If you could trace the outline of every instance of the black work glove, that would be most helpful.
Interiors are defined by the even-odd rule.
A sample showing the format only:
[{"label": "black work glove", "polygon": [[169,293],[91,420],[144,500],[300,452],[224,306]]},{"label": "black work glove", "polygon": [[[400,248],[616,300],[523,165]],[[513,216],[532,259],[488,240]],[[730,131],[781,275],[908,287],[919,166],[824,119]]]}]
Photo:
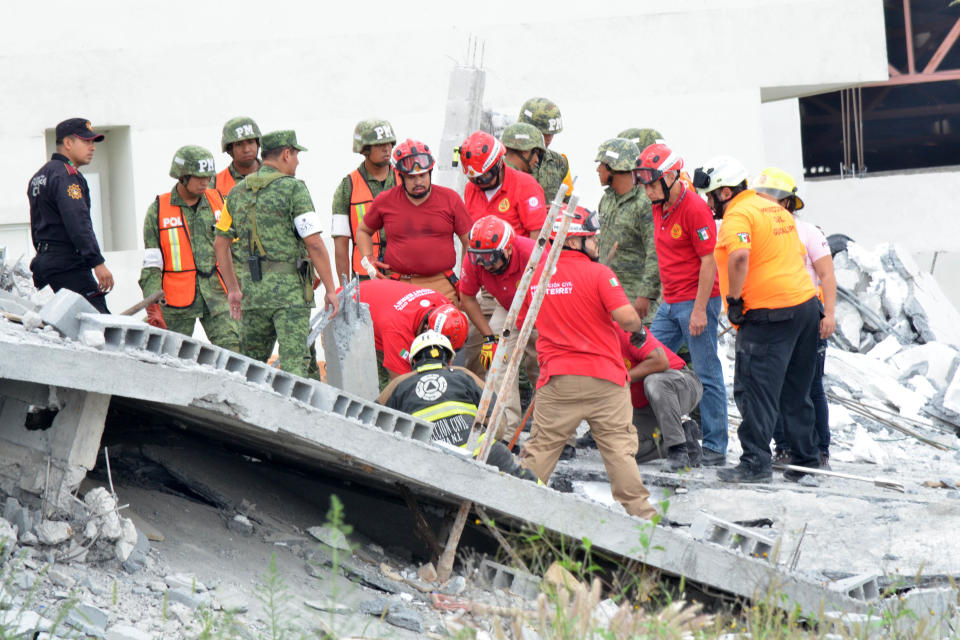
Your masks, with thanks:
[{"label": "black work glove", "polygon": [[730,296],[726,296],[727,310],[727,317],[730,322],[735,325],[739,325],[743,323],[745,319],[744,310],[743,311],[744,303],[742,297],[736,298]]},{"label": "black work glove", "polygon": [[633,346],[637,348],[641,348],[644,344],[646,340],[647,336],[647,332],[645,327],[641,325],[641,329],[638,331],[631,332],[630,337],[630,342]]}]

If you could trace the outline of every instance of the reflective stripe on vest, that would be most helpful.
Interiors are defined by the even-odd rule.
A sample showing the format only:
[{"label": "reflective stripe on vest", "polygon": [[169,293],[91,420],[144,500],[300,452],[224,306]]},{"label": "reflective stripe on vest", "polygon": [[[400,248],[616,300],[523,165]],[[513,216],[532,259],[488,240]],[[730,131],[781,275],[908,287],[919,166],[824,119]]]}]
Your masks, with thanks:
[{"label": "reflective stripe on vest", "polygon": [[[351,185],[350,224],[352,240],[354,245],[352,261],[352,268],[355,273],[366,276],[368,271],[361,265],[362,256],[359,251],[357,240],[357,232],[366,212],[367,206],[374,199],[368,184],[358,169],[350,173]],[[380,241],[381,233],[378,229],[372,236],[373,246],[373,257],[377,260],[382,260],[383,243]]]},{"label": "reflective stripe on vest", "polygon": [[[180,207],[171,203],[171,192],[158,196],[158,226],[161,252],[163,256],[162,285],[167,306],[174,308],[183,308],[191,306],[196,296],[196,281],[197,271],[192,251],[190,233]],[[216,217],[224,206],[222,198],[216,190],[208,189],[205,194],[212,211]]]},{"label": "reflective stripe on vest", "polygon": [[445,401],[417,411],[410,415],[432,422],[456,415],[466,415],[471,417],[475,417],[477,413],[477,406],[471,403],[456,401]]}]

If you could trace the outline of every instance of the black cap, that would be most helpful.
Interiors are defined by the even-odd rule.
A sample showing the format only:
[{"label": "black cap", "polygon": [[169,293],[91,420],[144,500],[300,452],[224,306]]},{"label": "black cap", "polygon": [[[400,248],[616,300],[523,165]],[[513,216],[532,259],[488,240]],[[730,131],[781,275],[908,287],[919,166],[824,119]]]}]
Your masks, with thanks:
[{"label": "black cap", "polygon": [[85,140],[91,140],[98,143],[104,139],[104,135],[94,131],[90,122],[83,118],[73,118],[60,122],[56,127],[56,139],[58,143],[65,138],[72,135]]}]

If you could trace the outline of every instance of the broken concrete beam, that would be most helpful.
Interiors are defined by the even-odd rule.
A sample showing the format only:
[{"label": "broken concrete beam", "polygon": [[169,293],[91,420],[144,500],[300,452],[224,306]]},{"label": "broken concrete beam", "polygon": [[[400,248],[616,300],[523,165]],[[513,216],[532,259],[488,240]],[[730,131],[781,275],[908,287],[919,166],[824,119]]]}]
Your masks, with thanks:
[{"label": "broken concrete beam", "polygon": [[337,314],[323,329],[321,333],[323,348],[326,358],[326,383],[341,389],[346,389],[367,400],[375,400],[379,394],[372,321],[368,304],[349,300],[341,307],[341,313]]},{"label": "broken concrete beam", "polygon": [[772,538],[758,534],[754,531],[705,513],[701,513],[694,521],[691,526],[690,533],[694,538],[717,544],[728,549],[739,551],[748,556],[774,563],[773,550],[776,541]]},{"label": "broken concrete beam", "polygon": [[871,573],[853,576],[832,582],[827,586],[830,590],[844,594],[851,598],[866,601],[870,601],[877,600],[880,596],[880,591],[878,582],[879,574]]},{"label": "broken concrete beam", "polygon": [[68,289],[60,289],[54,296],[52,300],[43,306],[40,311],[41,319],[58,330],[64,336],[73,339],[77,339],[80,333],[81,315],[87,313],[94,314],[98,313],[96,308],[81,295]]},{"label": "broken concrete beam", "polygon": [[480,563],[480,572],[493,588],[500,588],[505,589],[528,600],[536,598],[540,591],[540,578],[524,571],[505,566],[485,558]]}]

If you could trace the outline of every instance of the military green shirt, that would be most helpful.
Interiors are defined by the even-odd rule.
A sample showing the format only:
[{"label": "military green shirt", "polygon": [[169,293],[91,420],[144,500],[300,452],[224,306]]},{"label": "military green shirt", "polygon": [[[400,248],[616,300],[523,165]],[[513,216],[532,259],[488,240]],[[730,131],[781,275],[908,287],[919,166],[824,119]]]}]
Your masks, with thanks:
[{"label": "military green shirt", "polygon": [[[651,204],[641,184],[619,196],[610,186],[606,188],[598,208],[601,225],[599,240],[599,259],[616,273],[631,303],[639,296],[647,297],[654,301],[651,305],[650,314],[654,312],[661,291],[657,258],[655,250]],[[616,249],[611,259],[607,259],[616,243]],[[653,318],[648,314],[647,319]]]},{"label": "military green shirt", "polygon": [[[351,237],[350,218],[351,213],[352,181],[349,174],[342,179],[334,194],[332,204],[333,219],[332,224],[332,237],[340,236]],[[374,199],[382,192],[396,186],[394,170],[389,171],[386,179],[382,181],[373,179],[369,175],[363,162],[358,169],[361,175],[365,179]]]},{"label": "military green shirt", "polygon": [[[214,226],[216,222],[215,215],[206,197],[201,197],[195,209],[184,202],[175,186],[171,192],[171,204],[178,207],[185,221],[195,264],[199,272],[210,274],[215,270],[216,260],[213,244],[215,236]],[[156,198],[148,209],[144,220],[143,233],[145,249],[160,251],[159,204]],[[139,283],[145,298],[162,289],[162,273],[160,267],[145,267],[141,271]],[[213,297],[226,297],[217,277],[202,277],[198,275],[197,281],[198,291],[203,298],[209,300]]]},{"label": "military green shirt", "polygon": [[547,149],[541,161],[532,174],[544,191],[545,197],[548,204],[553,201],[559,188],[569,171],[569,164],[567,159],[561,154],[552,150]]},{"label": "military green shirt", "polygon": [[[250,174],[231,190],[227,205],[233,220],[232,226],[239,240],[234,246],[235,266],[243,295],[243,310],[298,306],[309,307],[304,295],[304,286],[297,273],[297,261],[308,257],[305,244],[298,234],[294,221],[298,216],[315,211],[308,189],[301,180],[284,174],[272,166],[263,165],[256,173]],[[251,250],[254,225],[264,252],[262,259],[262,278],[258,283],[252,280],[247,258],[254,254]],[[233,239],[230,232],[217,228],[216,235]]]}]

